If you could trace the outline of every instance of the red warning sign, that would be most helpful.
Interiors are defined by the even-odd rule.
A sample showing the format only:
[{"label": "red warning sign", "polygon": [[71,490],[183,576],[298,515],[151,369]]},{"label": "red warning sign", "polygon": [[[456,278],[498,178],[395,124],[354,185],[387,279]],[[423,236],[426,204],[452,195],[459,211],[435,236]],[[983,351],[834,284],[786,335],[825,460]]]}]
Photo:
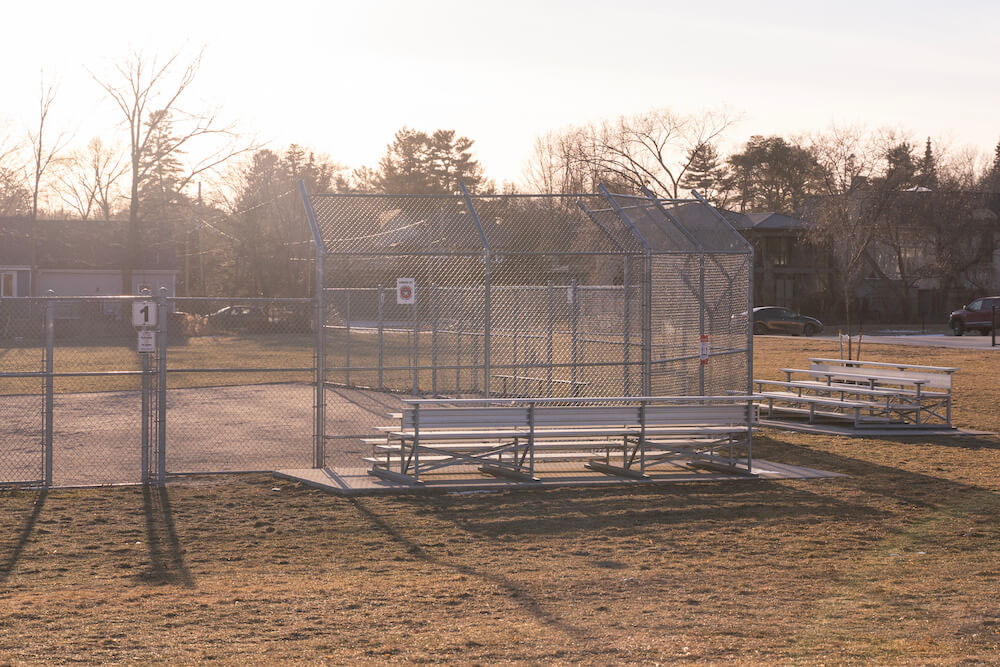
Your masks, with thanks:
[{"label": "red warning sign", "polygon": [[700,334],[700,349],[699,353],[700,363],[707,366],[709,357],[709,335],[705,334]]},{"label": "red warning sign", "polygon": [[397,278],[397,304],[402,305],[412,304],[415,303],[415,279],[411,278]]}]

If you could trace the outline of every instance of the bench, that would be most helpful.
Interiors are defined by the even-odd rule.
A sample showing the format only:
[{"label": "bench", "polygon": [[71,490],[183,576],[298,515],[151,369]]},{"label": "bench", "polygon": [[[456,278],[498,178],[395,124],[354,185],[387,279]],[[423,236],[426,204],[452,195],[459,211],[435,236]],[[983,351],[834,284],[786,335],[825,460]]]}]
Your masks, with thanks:
[{"label": "bench", "polygon": [[[754,379],[758,395],[767,398],[768,417],[776,411],[782,411],[805,414],[800,405],[808,405],[809,423],[814,423],[815,417],[851,418],[856,427],[863,422],[891,423],[895,417],[899,421],[905,421],[905,416],[913,411],[914,403],[909,397],[891,389],[872,389],[866,385],[839,383],[827,383],[815,381],[787,381]],[[820,412],[816,412],[816,407],[831,409]]]},{"label": "bench", "polygon": [[[825,358],[810,358],[810,370],[821,372],[830,372],[861,375],[867,379],[871,388],[882,387],[894,387],[903,393],[914,396],[915,408],[913,412],[915,424],[919,425],[935,417],[951,427],[951,392],[954,372],[958,372],[958,368],[899,363]],[[939,413],[943,406],[944,414]]]},{"label": "bench", "polygon": [[[885,416],[905,424],[919,425],[929,423],[936,418],[951,426],[951,398],[952,374],[959,369],[898,363],[820,358],[810,358],[810,368],[783,368],[779,370],[786,374],[786,384],[804,386],[810,383],[800,380],[793,381],[793,374],[825,379],[826,395],[838,393],[843,397],[852,396],[856,398],[880,396],[885,398]],[[823,393],[818,389],[813,389],[813,393]]]},{"label": "bench", "polygon": [[[613,397],[541,399],[472,399],[406,400],[397,425],[377,427],[385,436],[366,440],[373,446],[369,474],[397,483],[420,484],[423,474],[452,467],[474,465],[484,474],[535,483],[535,461],[583,461],[589,470],[622,477],[645,478],[648,466],[681,461],[691,465],[748,474],[752,471],[752,432],[756,414],[753,396],[714,397]],[[745,449],[746,463],[737,466],[736,449]]]}]

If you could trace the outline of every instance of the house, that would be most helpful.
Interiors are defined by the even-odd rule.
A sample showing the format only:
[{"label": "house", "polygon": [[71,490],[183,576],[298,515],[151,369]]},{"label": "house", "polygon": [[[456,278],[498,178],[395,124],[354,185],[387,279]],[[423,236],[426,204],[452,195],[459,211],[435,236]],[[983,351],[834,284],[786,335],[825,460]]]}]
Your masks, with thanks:
[{"label": "house", "polygon": [[775,212],[745,213],[722,212],[733,225],[754,246],[754,302],[758,305],[776,305],[811,314],[825,313],[831,305],[827,285],[830,268],[825,253],[804,240],[803,233],[809,223],[799,218]]},{"label": "house", "polygon": [[123,285],[122,269],[126,250],[125,222],[120,221],[39,220],[16,217],[0,217],[0,296],[45,296],[51,291],[60,296],[82,296],[136,294],[145,286],[155,293],[165,286],[170,297],[175,295],[177,271],[175,246],[169,239],[152,241],[140,238],[140,248],[134,263],[131,285]]},{"label": "house", "polygon": [[[754,304],[759,305],[777,305],[811,314],[822,313],[830,306],[826,286],[829,267],[823,252],[803,241],[802,231],[809,224],[801,219],[775,212],[743,213],[722,209],[717,209],[738,232],[751,243],[754,249]],[[673,209],[673,214],[693,228],[698,223],[689,218],[693,215],[705,216],[709,214],[703,206],[688,204]],[[708,229],[708,220],[703,223]]]}]

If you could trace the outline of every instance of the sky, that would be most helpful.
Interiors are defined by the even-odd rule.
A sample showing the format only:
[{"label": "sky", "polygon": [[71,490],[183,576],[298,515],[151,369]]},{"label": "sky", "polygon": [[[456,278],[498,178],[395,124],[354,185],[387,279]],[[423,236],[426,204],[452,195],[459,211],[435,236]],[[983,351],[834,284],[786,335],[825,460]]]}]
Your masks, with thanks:
[{"label": "sky", "polygon": [[350,167],[375,164],[399,127],[452,129],[475,140],[475,155],[497,182],[520,179],[536,136],[560,128],[666,106],[681,114],[724,108],[742,118],[726,137],[731,148],[755,134],[801,135],[843,125],[903,128],[920,141],[928,135],[958,149],[968,145],[990,154],[1000,138],[1000,50],[997,46],[1000,4],[994,1],[786,1],[730,2],[508,0],[503,3],[411,0],[238,2],[59,2],[7,3],[0,49],[0,134],[21,133],[36,120],[40,72],[59,83],[51,127],[69,130],[78,146],[94,136],[125,138],[116,113],[90,75],[107,79],[131,49],[162,59],[178,52],[184,62],[205,48],[200,72],[182,107],[190,109],[218,108],[221,116],[276,149],[297,142]]}]

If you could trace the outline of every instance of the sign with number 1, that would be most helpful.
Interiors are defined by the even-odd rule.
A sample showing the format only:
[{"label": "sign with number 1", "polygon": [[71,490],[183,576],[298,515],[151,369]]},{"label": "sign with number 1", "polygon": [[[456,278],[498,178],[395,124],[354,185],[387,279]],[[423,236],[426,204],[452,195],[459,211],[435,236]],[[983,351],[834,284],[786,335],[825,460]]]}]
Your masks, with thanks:
[{"label": "sign with number 1", "polygon": [[134,327],[152,327],[157,325],[157,304],[152,301],[137,301],[132,303],[132,319]]}]

